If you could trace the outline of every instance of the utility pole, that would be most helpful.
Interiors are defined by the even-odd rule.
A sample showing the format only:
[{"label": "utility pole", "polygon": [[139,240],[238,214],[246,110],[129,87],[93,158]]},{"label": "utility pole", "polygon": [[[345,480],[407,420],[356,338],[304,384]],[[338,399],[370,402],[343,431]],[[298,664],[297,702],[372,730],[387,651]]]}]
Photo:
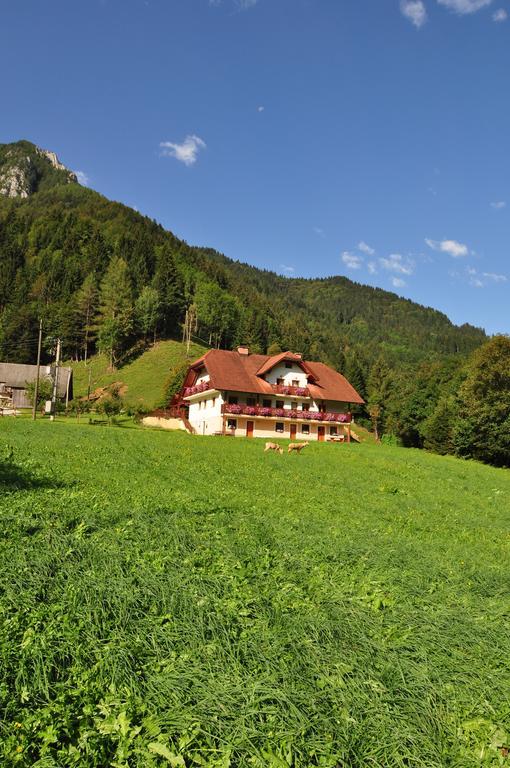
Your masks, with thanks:
[{"label": "utility pole", "polygon": [[40,364],[41,351],[42,341],[42,330],[43,326],[42,319],[41,317],[39,325],[38,350],[37,355],[37,366],[36,379],[34,393],[34,397],[32,418],[35,422],[36,419],[37,405],[39,390]]},{"label": "utility pole", "polygon": [[56,352],[55,371],[53,384],[52,401],[52,405],[50,419],[52,422],[55,418],[56,406],[58,395],[58,383],[59,367],[61,348],[61,341],[59,337],[57,340]]}]

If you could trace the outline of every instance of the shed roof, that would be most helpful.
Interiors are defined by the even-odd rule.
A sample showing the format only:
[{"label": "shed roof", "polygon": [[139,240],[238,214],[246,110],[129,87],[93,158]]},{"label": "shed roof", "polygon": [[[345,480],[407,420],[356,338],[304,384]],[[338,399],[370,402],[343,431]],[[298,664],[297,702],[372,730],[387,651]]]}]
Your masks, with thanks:
[{"label": "shed roof", "polygon": [[[14,363],[0,363],[0,384],[4,384],[8,387],[25,390],[27,383],[35,382],[37,374],[37,366]],[[65,397],[67,390],[69,380],[72,379],[72,368],[60,367],[58,381],[58,393],[59,397]],[[47,366],[45,365],[40,367],[40,378],[52,379],[52,374],[53,366]]]}]

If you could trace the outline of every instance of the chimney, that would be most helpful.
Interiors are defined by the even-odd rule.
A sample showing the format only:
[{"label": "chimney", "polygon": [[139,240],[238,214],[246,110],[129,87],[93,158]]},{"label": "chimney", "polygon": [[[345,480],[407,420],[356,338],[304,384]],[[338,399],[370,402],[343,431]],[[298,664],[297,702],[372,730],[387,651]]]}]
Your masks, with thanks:
[{"label": "chimney", "polygon": [[249,347],[245,345],[241,345],[243,346],[239,346],[237,350],[239,355],[249,356]]}]

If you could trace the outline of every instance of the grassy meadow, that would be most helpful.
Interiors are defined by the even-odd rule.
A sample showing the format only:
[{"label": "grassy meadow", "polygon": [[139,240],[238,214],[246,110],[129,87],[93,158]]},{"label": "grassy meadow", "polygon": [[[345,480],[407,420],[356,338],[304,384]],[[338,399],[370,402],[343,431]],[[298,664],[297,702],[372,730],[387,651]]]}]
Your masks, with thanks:
[{"label": "grassy meadow", "polygon": [[428,768],[509,766],[510,730],[510,472],[390,446],[312,444],[300,455],[264,455],[262,441],[193,437],[188,434],[6,418],[0,420],[0,666],[0,765],[45,768],[150,768],[173,766],[231,768]]}]

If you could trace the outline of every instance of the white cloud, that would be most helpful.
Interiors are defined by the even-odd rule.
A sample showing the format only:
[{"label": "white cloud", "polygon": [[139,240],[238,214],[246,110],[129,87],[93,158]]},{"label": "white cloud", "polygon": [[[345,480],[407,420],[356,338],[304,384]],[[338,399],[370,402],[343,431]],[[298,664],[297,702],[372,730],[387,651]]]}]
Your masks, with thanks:
[{"label": "white cloud", "polygon": [[450,9],[454,12],[460,15],[471,14],[491,4],[493,0],[438,0],[438,3]]},{"label": "white cloud", "polygon": [[85,172],[78,170],[74,171],[74,172],[80,185],[88,186],[90,181],[89,177]]},{"label": "white cloud", "polygon": [[369,246],[366,242],[362,241],[357,246],[358,250],[366,254],[371,256],[375,254],[375,249]]},{"label": "white cloud", "polygon": [[396,274],[412,275],[414,271],[414,264],[409,258],[404,258],[399,254],[392,254],[387,258],[380,258],[379,262],[382,268],[388,271],[398,273]]},{"label": "white cloud", "polygon": [[460,258],[469,255],[469,250],[466,245],[454,240],[450,240],[446,239],[442,241],[437,241],[426,238],[425,241],[430,248],[436,251],[446,253],[454,258]]},{"label": "white cloud", "polygon": [[506,206],[506,202],[504,201],[497,201],[491,203],[491,207],[492,207],[497,210],[500,210],[505,208]]},{"label": "white cloud", "polygon": [[321,228],[316,226],[313,229],[313,230],[319,237],[324,238],[326,237],[325,231]]},{"label": "white cloud", "polygon": [[399,288],[403,287],[407,284],[406,283],[403,279],[396,277],[392,277],[392,281],[391,279],[392,284],[395,288]]},{"label": "white cloud", "polygon": [[506,21],[508,17],[508,14],[506,10],[502,9],[497,9],[499,10],[495,11],[492,17],[494,22],[500,23]]},{"label": "white cloud", "polygon": [[289,266],[284,264],[280,264],[280,270],[285,273],[288,274],[292,274],[295,272],[295,268],[293,266]]},{"label": "white cloud", "polygon": [[[235,5],[237,9],[243,11],[255,6],[259,0],[233,0],[233,4]],[[223,0],[209,0],[209,5],[214,7],[218,7],[223,4]]]},{"label": "white cloud", "polygon": [[352,269],[356,270],[361,268],[363,263],[363,258],[360,256],[344,250],[341,257],[342,261],[348,269]]},{"label": "white cloud", "polygon": [[199,151],[206,148],[205,142],[199,137],[195,135],[188,135],[181,144],[166,141],[159,144],[162,149],[162,156],[173,157],[188,166],[192,165],[196,162]]},{"label": "white cloud", "polygon": [[373,261],[371,261],[367,263],[368,272],[371,274],[375,274],[377,271],[377,266],[375,262]]},{"label": "white cloud", "polygon": [[420,0],[401,0],[400,5],[401,12],[416,28],[420,28],[427,21],[427,14],[425,4]]},{"label": "white cloud", "polygon": [[[468,282],[472,287],[479,288],[485,287],[491,283],[506,283],[508,279],[507,275],[489,272],[485,272],[479,273],[476,268],[467,265],[465,272],[468,277]],[[453,273],[455,277],[463,277],[457,273]]]},{"label": "white cloud", "polygon": [[261,106],[258,106],[257,111],[260,113],[265,111],[265,107],[263,105],[259,105]]}]

